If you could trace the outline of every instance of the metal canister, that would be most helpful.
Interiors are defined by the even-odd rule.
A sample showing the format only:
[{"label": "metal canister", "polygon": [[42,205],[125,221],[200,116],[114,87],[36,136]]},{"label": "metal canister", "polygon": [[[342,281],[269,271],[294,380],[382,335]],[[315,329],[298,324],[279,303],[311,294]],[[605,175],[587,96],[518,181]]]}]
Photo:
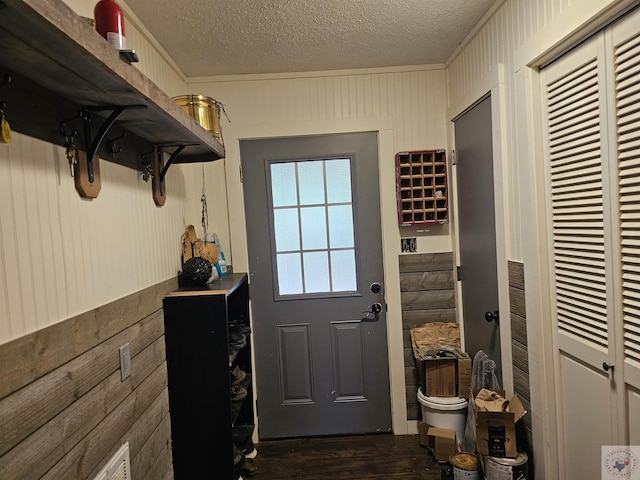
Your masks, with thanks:
[{"label": "metal canister", "polygon": [[518,456],[514,458],[486,457],[485,468],[485,472],[487,480],[528,480],[528,458],[525,452],[518,452]]},{"label": "metal canister", "polygon": [[481,466],[479,457],[475,454],[463,452],[464,453],[457,453],[450,456],[449,461],[453,468],[454,480],[481,480]]},{"label": "metal canister", "polygon": [[214,99],[203,95],[183,95],[174,97],[172,99],[197,122],[214,137],[223,143],[220,124],[221,103]]}]

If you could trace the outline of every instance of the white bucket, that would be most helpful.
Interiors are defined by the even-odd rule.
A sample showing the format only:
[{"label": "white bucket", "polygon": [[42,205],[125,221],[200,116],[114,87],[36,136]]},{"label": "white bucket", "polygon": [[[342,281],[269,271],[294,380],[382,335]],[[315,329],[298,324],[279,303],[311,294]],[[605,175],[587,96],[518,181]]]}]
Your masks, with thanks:
[{"label": "white bucket", "polygon": [[457,397],[428,397],[423,395],[418,387],[417,396],[418,400],[421,405],[423,421],[431,426],[441,428],[452,429],[456,431],[456,439],[458,443],[463,443],[467,412],[468,402],[466,399]]}]

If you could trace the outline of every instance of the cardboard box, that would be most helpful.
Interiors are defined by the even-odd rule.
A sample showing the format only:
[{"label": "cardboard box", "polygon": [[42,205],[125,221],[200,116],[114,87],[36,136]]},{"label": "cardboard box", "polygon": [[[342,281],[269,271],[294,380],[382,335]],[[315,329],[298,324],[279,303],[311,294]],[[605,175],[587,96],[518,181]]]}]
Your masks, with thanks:
[{"label": "cardboard box", "polygon": [[[410,334],[415,366],[418,371],[421,389],[425,396],[450,397],[460,396],[468,399],[471,379],[472,361],[467,353],[460,354],[460,344],[459,325],[452,322],[431,322],[411,328]],[[450,356],[438,356],[446,353],[455,353]]]},{"label": "cardboard box", "polygon": [[469,399],[470,394],[472,361],[468,354],[464,352],[464,357],[456,359],[452,358],[421,360],[414,357],[415,362],[419,373],[420,385],[425,396],[446,397],[453,397],[457,396]]},{"label": "cardboard box", "polygon": [[[516,442],[515,423],[527,413],[516,394],[510,399],[507,411],[495,412],[475,411],[476,421],[476,445],[478,454],[500,457],[506,457],[515,458],[518,454],[518,450]],[[478,392],[479,391],[473,391],[473,400],[471,408],[475,408],[475,398]],[[496,392],[504,397],[505,391],[496,390]]]},{"label": "cardboard box", "polygon": [[424,393],[426,396],[455,397],[457,392],[456,383],[456,359],[436,359],[424,361],[425,376]]},{"label": "cardboard box", "polygon": [[419,422],[420,444],[430,450],[438,462],[447,462],[450,456],[456,453],[456,430],[450,429],[432,427],[423,422]]},{"label": "cardboard box", "polygon": [[464,398],[469,399],[471,392],[472,361],[468,354],[464,352],[465,357],[457,360],[457,396]]}]

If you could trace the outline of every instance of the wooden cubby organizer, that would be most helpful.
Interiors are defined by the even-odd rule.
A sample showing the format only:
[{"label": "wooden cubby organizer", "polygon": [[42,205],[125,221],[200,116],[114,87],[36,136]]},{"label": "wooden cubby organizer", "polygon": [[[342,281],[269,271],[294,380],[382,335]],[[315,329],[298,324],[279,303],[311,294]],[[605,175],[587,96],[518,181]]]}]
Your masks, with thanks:
[{"label": "wooden cubby organizer", "polygon": [[448,223],[448,192],[446,154],[445,150],[428,150],[400,152],[396,154],[396,181],[397,191],[398,221],[400,226],[408,226],[424,224],[439,224]]}]

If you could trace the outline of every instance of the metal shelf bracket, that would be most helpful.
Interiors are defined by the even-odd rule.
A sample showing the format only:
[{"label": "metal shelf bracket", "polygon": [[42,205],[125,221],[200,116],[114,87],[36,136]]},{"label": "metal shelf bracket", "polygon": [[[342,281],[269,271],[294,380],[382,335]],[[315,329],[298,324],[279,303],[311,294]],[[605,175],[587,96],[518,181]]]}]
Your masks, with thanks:
[{"label": "metal shelf bracket", "polygon": [[[129,109],[144,109],[147,105],[126,105],[124,106],[111,106],[89,107],[83,107],[81,113],[83,121],[85,145],[87,149],[87,168],[88,182],[94,183],[94,158],[105,136],[122,112]],[[112,111],[93,138],[91,132],[91,112],[96,112],[99,111]]]},{"label": "metal shelf bracket", "polygon": [[[167,172],[170,167],[186,147],[200,145],[197,143],[193,143],[189,144],[170,144],[156,145],[156,154],[153,162],[152,175],[152,188],[154,201],[157,206],[163,206],[166,199],[166,194],[164,180]],[[164,163],[164,148],[176,147],[165,164]]]}]

